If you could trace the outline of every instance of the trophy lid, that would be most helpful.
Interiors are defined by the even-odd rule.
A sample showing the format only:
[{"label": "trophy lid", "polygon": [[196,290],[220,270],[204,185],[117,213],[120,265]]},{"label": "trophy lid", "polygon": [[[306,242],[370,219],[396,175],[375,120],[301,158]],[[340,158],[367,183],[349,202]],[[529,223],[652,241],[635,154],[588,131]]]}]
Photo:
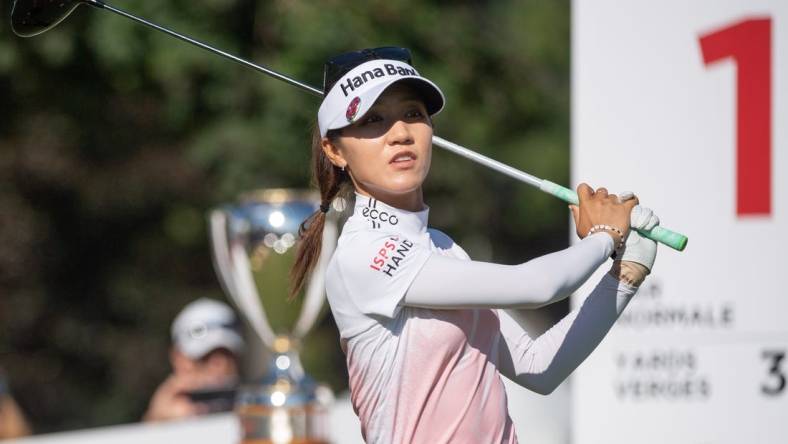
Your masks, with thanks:
[{"label": "trophy lid", "polygon": [[[265,189],[248,192],[241,195],[237,204],[227,206],[223,208],[230,216],[228,229],[231,238],[250,235],[256,240],[261,239],[267,234],[275,235],[278,239],[289,233],[284,240],[287,248],[292,246],[297,236],[300,225],[319,208],[320,203],[319,192],[308,190],[286,189]],[[276,239],[271,238],[270,244]]]}]

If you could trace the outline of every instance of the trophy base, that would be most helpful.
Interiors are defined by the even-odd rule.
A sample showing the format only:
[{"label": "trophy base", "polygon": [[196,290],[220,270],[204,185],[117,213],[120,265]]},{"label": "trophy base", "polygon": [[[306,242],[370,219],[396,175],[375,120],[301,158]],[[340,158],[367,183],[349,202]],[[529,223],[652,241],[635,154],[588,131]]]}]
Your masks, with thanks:
[{"label": "trophy base", "polygon": [[238,407],[236,411],[241,423],[243,434],[240,444],[329,444],[327,429],[327,415],[324,409],[310,405],[286,408],[274,408],[263,406],[246,405]]}]

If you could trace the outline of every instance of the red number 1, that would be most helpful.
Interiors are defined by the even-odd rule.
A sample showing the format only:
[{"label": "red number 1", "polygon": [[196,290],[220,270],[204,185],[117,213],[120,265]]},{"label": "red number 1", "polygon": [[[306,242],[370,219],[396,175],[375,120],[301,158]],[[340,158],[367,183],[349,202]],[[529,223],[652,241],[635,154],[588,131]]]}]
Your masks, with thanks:
[{"label": "red number 1", "polygon": [[737,113],[736,117],[737,173],[737,215],[770,215],[771,210],[771,30],[771,17],[744,20],[700,37],[700,44],[705,65],[730,57],[735,61],[737,68]]}]

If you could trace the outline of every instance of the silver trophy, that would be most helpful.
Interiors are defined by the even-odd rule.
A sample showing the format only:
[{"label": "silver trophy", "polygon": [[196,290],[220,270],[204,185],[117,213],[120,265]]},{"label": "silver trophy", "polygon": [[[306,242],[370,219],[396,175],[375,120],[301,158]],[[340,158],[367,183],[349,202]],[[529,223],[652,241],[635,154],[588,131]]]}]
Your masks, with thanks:
[{"label": "silver trophy", "polygon": [[300,341],[319,319],[324,303],[324,279],[327,262],[334,250],[338,233],[338,212],[343,206],[340,200],[335,201],[326,218],[321,255],[300,296],[288,302],[289,272],[295,260],[298,240],[298,229],[302,222],[320,207],[319,193],[304,190],[266,189],[243,194],[238,203],[213,210],[209,216],[214,265],[224,289],[265,346],[268,359],[267,372],[260,383],[244,385],[237,395],[236,410],[240,419],[244,444],[328,443],[328,405],[332,396],[329,389],[316,383],[304,372],[298,353]]}]

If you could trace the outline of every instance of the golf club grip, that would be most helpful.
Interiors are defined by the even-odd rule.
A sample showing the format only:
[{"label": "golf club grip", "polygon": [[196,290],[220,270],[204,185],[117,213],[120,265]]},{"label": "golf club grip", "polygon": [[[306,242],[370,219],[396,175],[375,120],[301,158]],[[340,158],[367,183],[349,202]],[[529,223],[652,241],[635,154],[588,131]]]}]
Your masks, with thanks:
[{"label": "golf club grip", "polygon": [[[660,226],[658,226],[649,231],[643,230],[637,230],[639,234],[645,237],[668,246],[678,251],[683,251],[688,243],[688,237],[682,234]],[[541,190],[571,204],[578,205],[579,201],[577,194],[573,191],[567,188],[547,180],[543,180],[540,186]]]}]

